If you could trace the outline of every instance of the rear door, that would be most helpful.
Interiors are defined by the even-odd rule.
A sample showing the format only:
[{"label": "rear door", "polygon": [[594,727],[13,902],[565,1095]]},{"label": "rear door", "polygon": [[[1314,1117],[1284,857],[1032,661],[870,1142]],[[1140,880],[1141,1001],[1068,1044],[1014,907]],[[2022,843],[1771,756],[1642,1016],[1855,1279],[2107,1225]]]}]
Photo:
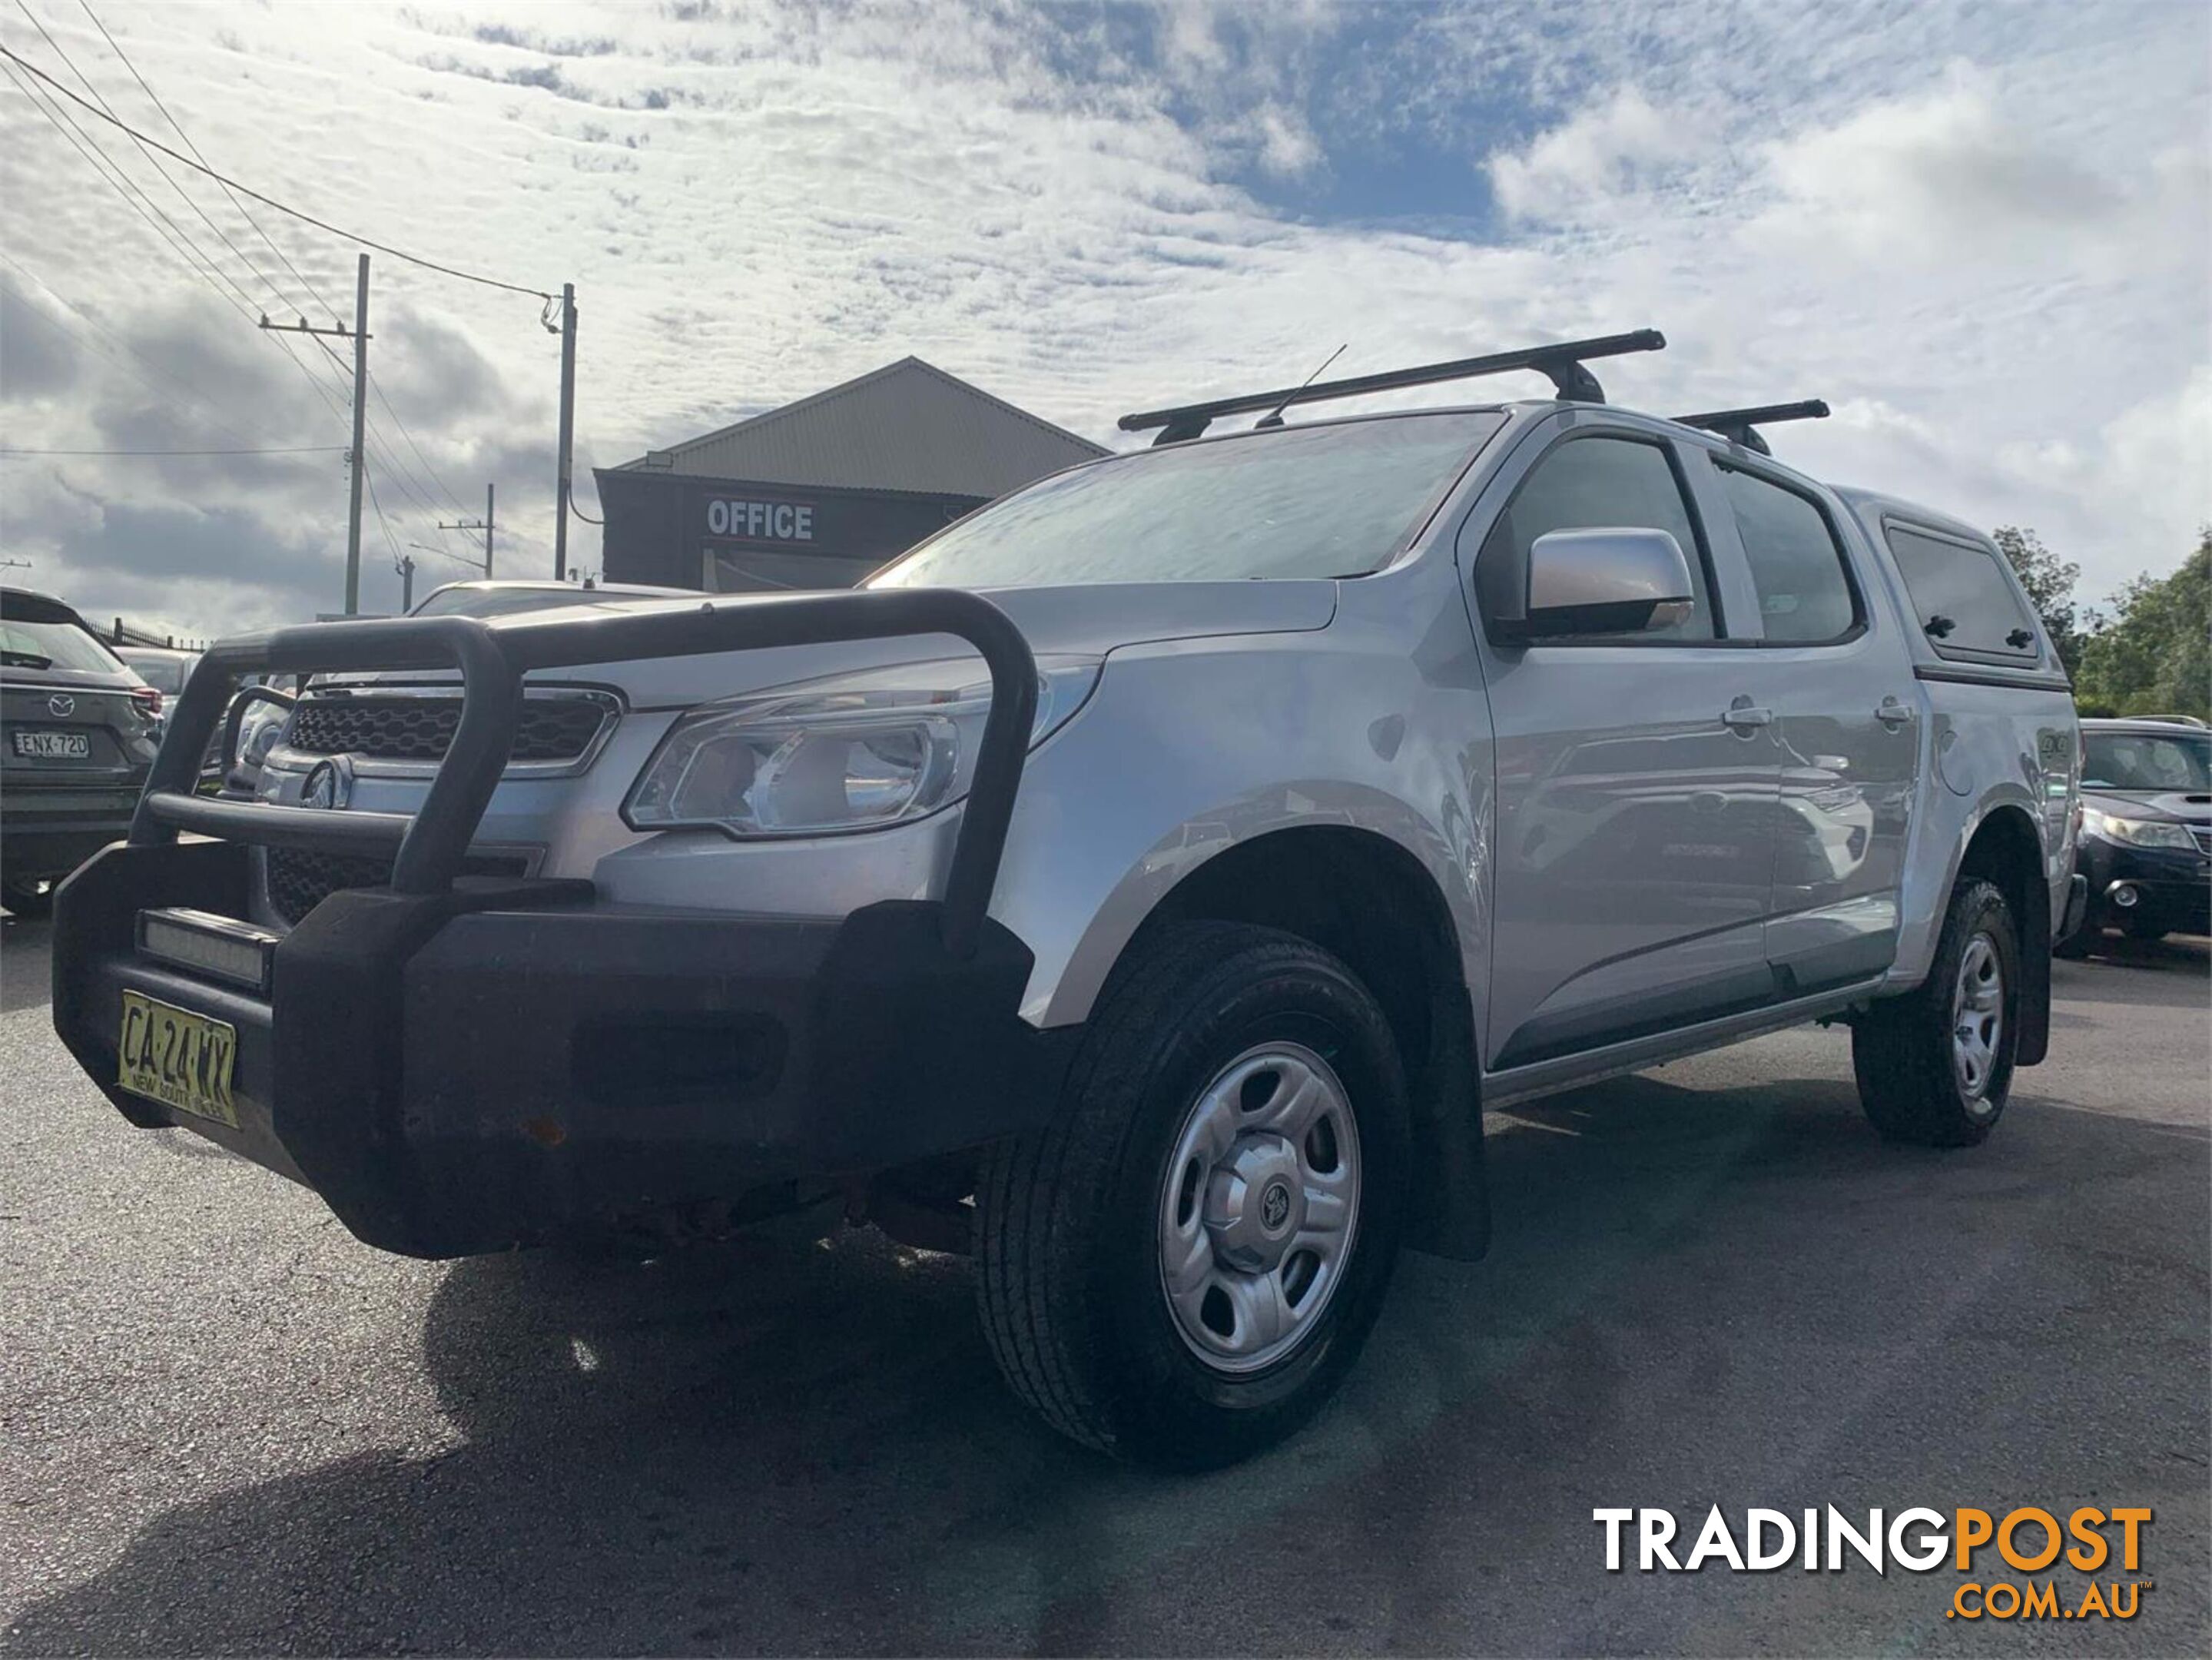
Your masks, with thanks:
[{"label": "rear door", "polygon": [[[1663,435],[1578,413],[1562,416],[1517,450],[1461,533],[1462,570],[1472,572],[1495,732],[1496,787],[1492,895],[1493,964],[1485,1054],[1492,1069],[1543,1061],[1760,1005],[1772,995],[1762,934],[1772,892],[1775,810],[1783,756],[1771,714],[1779,678],[1775,664],[1732,642],[1702,520],[1685,485],[1683,453]],[[1673,533],[1692,569],[1693,614],[1672,629],[1608,639],[1509,643],[1485,619],[1505,611],[1534,538],[1553,529],[1649,526]]]},{"label": "rear door", "polygon": [[1897,950],[1901,883],[1915,799],[1920,695],[1893,617],[1872,602],[1871,572],[1844,513],[1823,494],[1739,447],[1723,453],[1701,450],[1692,471],[1718,542],[1730,544],[1751,588],[1741,605],[1742,637],[1759,660],[1774,711],[1780,755],[1773,873],[1765,951],[1784,999],[1863,979],[1887,969]]}]

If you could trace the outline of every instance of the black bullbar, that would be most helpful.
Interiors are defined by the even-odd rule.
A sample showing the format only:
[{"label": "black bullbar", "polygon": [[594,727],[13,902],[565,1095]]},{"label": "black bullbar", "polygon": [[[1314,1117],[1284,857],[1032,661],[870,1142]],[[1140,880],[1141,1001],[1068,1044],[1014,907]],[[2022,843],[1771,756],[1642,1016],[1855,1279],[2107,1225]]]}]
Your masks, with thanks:
[{"label": "black bullbar", "polygon": [[[1033,958],[988,912],[1036,714],[1034,655],[1015,624],[983,598],[955,590],[902,590],[703,603],[695,610],[486,623],[461,617],[327,623],[216,644],[204,656],[179,699],[129,834],[72,876],[58,896],[53,945],[54,1022],[75,1056],[134,1124],[184,1126],[312,1187],[364,1241],[410,1255],[442,1256],[494,1250],[785,1183],[857,1175],[956,1152],[1023,1127],[1048,1100],[1064,1045],[1033,1031],[1017,1012]],[[465,876],[463,860],[506,764],[531,671],[795,644],[947,634],[975,646],[989,670],[993,696],[940,902],[889,901],[819,920],[608,906],[586,881]],[[416,814],[373,813],[212,799],[194,794],[200,758],[244,675],[366,670],[459,670],[463,704],[453,739]],[[246,918],[251,844],[391,856],[388,885],[332,892],[272,945],[266,998],[213,984],[136,950],[141,913],[173,908]],[[119,1086],[124,993],[175,1006],[234,1029],[234,1126],[167,1107]]]}]

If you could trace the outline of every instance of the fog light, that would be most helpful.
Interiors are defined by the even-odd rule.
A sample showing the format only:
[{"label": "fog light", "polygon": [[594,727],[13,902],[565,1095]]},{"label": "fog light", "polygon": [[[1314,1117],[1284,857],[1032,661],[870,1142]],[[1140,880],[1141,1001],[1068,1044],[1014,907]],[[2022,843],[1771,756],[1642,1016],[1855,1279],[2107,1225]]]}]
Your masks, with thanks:
[{"label": "fog light", "polygon": [[137,919],[137,946],[143,955],[266,995],[269,989],[276,935],[230,918],[185,909],[140,911]]},{"label": "fog light", "polygon": [[2113,904],[2124,909],[2134,908],[2138,903],[2140,898],[2139,890],[2130,885],[2124,883],[2115,886],[2111,891],[2109,897]]}]

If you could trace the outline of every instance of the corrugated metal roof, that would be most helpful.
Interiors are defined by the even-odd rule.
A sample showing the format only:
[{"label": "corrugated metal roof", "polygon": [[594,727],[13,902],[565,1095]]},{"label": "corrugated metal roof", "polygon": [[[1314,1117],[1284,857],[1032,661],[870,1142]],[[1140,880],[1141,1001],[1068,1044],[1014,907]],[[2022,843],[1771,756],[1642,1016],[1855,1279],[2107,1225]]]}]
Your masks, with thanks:
[{"label": "corrugated metal roof", "polygon": [[874,488],[994,498],[1058,468],[1109,453],[1109,450],[1014,407],[912,356],[760,416],[651,454],[655,466],[641,457],[619,469],[836,488]]}]

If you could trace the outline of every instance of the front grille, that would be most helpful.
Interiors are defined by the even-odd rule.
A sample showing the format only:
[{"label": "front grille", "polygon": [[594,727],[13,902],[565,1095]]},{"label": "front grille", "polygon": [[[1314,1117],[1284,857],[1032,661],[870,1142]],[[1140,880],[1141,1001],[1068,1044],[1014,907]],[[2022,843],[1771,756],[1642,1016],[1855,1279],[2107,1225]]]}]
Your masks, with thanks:
[{"label": "front grille", "polygon": [[[390,880],[392,860],[375,857],[279,848],[269,849],[265,855],[269,898],[272,909],[287,924],[296,924],[330,893],[342,889],[383,886]],[[520,854],[473,854],[465,859],[461,868],[464,875],[520,877],[527,874],[529,860]]]},{"label": "front grille", "polygon": [[[283,742],[295,751],[317,755],[345,754],[378,759],[434,763],[443,758],[460,719],[461,700],[454,696],[325,696],[303,699],[295,708]],[[573,697],[526,697],[509,763],[567,763],[582,757],[610,712],[599,700]]]}]

